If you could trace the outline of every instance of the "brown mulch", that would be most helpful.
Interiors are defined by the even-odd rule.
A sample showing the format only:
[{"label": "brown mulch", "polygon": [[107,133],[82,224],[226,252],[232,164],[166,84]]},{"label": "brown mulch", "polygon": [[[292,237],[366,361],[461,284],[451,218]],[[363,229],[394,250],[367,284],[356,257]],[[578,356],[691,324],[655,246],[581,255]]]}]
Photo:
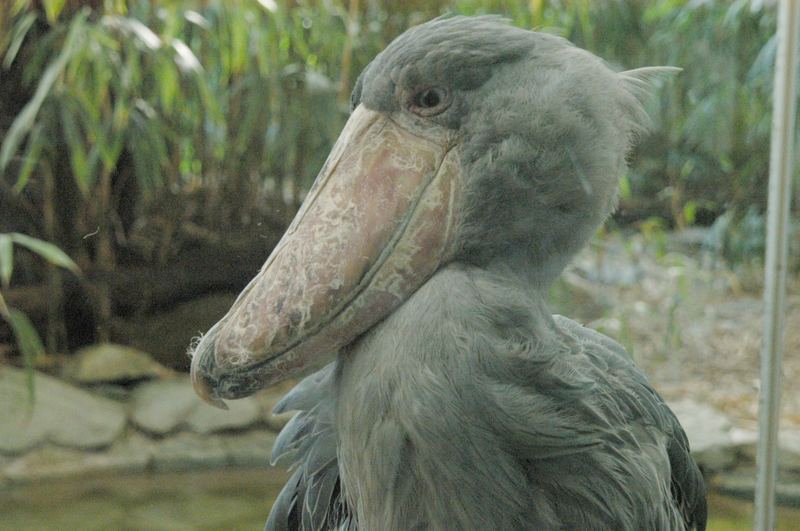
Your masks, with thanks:
[{"label": "brown mulch", "polygon": [[[758,411],[761,343],[763,331],[762,270],[758,266],[740,267],[736,273],[698,252],[672,252],[657,256],[636,236],[632,241],[612,240],[596,243],[580,255],[565,276],[566,282],[585,294],[589,292],[601,314],[596,319],[584,319],[590,325],[617,339],[630,351],[656,387],[667,400],[691,399],[714,406],[728,415],[737,427],[755,430]],[[781,428],[800,428],[800,280],[795,269],[787,289],[782,373]],[[603,282],[596,273],[601,269],[636,272],[636,279],[624,282]]]}]

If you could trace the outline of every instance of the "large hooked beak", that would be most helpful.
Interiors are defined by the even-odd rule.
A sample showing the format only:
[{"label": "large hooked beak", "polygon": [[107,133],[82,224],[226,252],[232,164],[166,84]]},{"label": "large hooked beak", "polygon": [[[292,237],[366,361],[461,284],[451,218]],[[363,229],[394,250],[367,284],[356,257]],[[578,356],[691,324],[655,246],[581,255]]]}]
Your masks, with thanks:
[{"label": "large hooked beak", "polygon": [[418,289],[453,253],[453,236],[461,193],[461,174],[451,134],[436,126],[422,127],[408,119],[402,124],[388,116],[359,106],[352,114],[298,214],[262,268],[238,298],[228,313],[202,338],[193,353],[191,372],[195,389],[202,398],[224,408],[223,398],[240,398],[303,371],[347,345],[386,316]]}]

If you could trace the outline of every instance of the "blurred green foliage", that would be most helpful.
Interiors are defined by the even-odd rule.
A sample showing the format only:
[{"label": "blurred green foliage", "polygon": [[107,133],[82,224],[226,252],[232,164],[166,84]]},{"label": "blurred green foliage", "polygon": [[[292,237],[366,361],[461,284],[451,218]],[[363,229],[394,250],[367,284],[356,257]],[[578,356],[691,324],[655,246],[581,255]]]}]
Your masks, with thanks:
[{"label": "blurred green foliage", "polygon": [[80,274],[78,267],[66,254],[53,244],[25,235],[17,233],[0,233],[0,319],[6,322],[10,327],[24,363],[27,369],[28,380],[27,384],[31,401],[33,400],[34,388],[33,367],[45,354],[45,348],[37,331],[26,314],[8,305],[3,296],[3,290],[9,287],[14,265],[14,255],[13,248],[15,244],[24,248],[53,266],[60,267],[70,271],[75,274]]},{"label": "blurred green foliage", "polygon": [[[671,227],[710,222],[728,212],[727,231],[763,212],[766,188],[775,9],[750,0],[717,1],[659,0],[531,0],[525,3],[490,0],[385,1],[367,0],[100,0],[14,0],[3,4],[0,28],[1,76],[14,79],[27,102],[1,125],[0,168],[4,194],[22,198],[30,182],[71,177],[77,187],[76,234],[58,236],[69,249],[82,245],[79,233],[97,228],[108,238],[115,238],[115,213],[125,201],[136,201],[140,210],[170,194],[198,193],[191,209],[200,223],[218,230],[246,225],[252,212],[270,203],[296,205],[320,168],[347,115],[347,96],[359,70],[395,36],[411,25],[444,13],[496,13],[509,17],[516,25],[554,31],[603,57],[619,69],[651,65],[680,65],[684,72],[665,85],[651,107],[656,132],[644,139],[623,182],[621,222],[661,218]],[[115,176],[127,165],[138,184],[135,198],[125,197]],[[108,268],[113,264],[112,242],[100,242],[94,256]],[[40,220],[32,219],[29,231],[53,239]]]}]

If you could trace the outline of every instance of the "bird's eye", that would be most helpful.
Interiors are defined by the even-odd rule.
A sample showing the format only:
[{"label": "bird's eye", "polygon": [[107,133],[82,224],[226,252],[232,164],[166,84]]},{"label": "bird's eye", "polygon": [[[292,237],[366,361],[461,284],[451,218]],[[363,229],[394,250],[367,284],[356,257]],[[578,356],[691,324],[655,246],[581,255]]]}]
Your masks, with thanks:
[{"label": "bird's eye", "polygon": [[442,95],[438,89],[427,89],[418,95],[417,102],[420,107],[425,108],[432,108],[438,106],[442,100]]},{"label": "bird's eye", "polygon": [[420,91],[415,94],[411,100],[409,107],[412,112],[421,116],[432,116],[443,112],[449,104],[448,93],[443,89],[435,87],[431,87]]}]

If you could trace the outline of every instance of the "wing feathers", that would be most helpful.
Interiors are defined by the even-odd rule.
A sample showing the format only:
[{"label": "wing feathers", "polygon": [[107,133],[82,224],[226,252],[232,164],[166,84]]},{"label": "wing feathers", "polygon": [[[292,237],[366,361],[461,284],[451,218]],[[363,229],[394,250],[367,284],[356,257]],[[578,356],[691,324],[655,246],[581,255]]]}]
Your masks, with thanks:
[{"label": "wing feathers", "polygon": [[265,529],[269,531],[311,531],[340,528],[346,529],[354,525],[341,489],[336,451],[336,437],[333,425],[333,392],[331,384],[336,369],[334,363],[305,378],[286,395],[273,410],[278,413],[293,410],[299,411],[280,432],[273,447],[271,459],[272,464],[280,462],[296,469],[291,479],[284,488],[272,508]]}]

